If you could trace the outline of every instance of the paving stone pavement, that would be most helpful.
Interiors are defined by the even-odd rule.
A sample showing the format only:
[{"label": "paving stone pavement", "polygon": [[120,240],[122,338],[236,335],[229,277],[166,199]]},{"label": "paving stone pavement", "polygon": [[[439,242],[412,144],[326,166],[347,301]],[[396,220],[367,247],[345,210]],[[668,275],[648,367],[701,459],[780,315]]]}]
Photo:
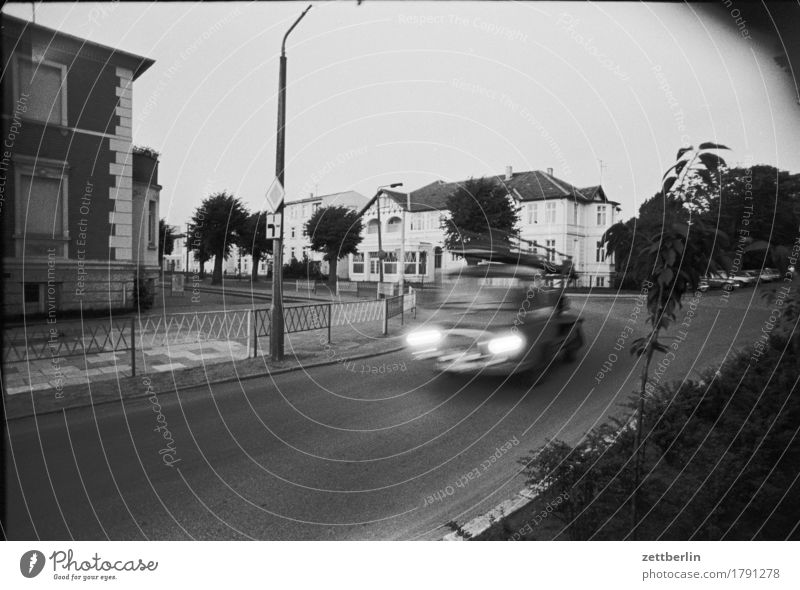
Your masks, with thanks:
[{"label": "paving stone pavement", "polygon": [[252,356],[252,343],[243,341],[208,340],[148,348],[138,351],[136,362],[136,376],[132,375],[130,351],[108,352],[85,356],[61,357],[56,366],[50,359],[12,363],[3,366],[3,401],[7,418],[12,418],[140,396],[151,395],[210,383],[273,373],[347,358],[373,356],[401,348],[403,333],[422,321],[422,314],[416,321],[407,315],[403,323],[399,317],[389,320],[389,334],[383,337],[381,321],[369,322],[333,328],[329,345],[327,341],[327,329],[285,335],[285,361],[272,362],[269,356],[269,338],[259,338],[257,356]]}]

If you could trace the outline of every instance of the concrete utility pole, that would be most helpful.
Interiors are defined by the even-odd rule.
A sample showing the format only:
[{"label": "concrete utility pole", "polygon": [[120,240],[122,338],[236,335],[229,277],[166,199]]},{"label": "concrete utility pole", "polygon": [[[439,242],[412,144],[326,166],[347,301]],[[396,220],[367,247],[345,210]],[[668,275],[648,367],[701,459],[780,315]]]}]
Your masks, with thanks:
[{"label": "concrete utility pole", "polygon": [[[410,215],[410,193],[406,193],[406,206],[403,211],[402,217],[401,238],[401,244],[400,255],[401,261],[399,285],[399,290],[400,294],[404,294],[405,278],[405,268],[406,246],[406,226],[407,216]],[[417,258],[420,255],[419,250],[416,254]],[[419,260],[417,260],[417,265],[419,265]]]},{"label": "concrete utility pole", "polygon": [[358,214],[358,218],[363,217],[373,204],[377,207],[378,236],[379,272],[380,282],[384,281],[382,251],[382,232],[380,213],[380,196],[384,188],[394,188],[403,186],[403,182],[398,182],[378,187],[376,194],[361,210]]},{"label": "concrete utility pole", "polygon": [[[279,235],[278,239],[273,240],[273,285],[272,292],[270,345],[271,357],[273,361],[282,361],[284,356],[284,325],[282,291],[282,276],[284,231],[283,214],[284,206],[283,201],[275,213],[281,215]],[[286,85],[287,73],[287,60],[285,47],[288,36],[310,9],[310,4],[286,32],[282,42],[280,59],[276,159],[276,176],[281,186],[285,188],[285,172],[284,168],[285,156]]]}]

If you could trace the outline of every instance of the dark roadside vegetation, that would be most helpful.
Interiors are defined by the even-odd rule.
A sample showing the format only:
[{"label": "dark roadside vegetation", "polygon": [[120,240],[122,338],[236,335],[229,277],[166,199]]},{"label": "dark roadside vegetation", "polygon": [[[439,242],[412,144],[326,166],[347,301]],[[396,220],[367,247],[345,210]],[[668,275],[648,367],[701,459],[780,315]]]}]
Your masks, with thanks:
[{"label": "dark roadside vegetation", "polygon": [[[474,540],[800,540],[800,443],[797,436],[800,423],[800,335],[798,331],[798,300],[796,294],[783,300],[781,317],[768,338],[733,356],[718,372],[708,371],[697,381],[674,382],[654,389],[645,402],[645,443],[638,519],[633,519],[635,421],[614,418],[593,431],[575,446],[554,439],[525,459],[527,483],[542,490],[536,500],[490,527]],[[634,414],[639,396],[631,395],[626,414]],[[775,291],[769,291],[770,304],[776,304]],[[796,293],[797,283],[790,285]]]}]

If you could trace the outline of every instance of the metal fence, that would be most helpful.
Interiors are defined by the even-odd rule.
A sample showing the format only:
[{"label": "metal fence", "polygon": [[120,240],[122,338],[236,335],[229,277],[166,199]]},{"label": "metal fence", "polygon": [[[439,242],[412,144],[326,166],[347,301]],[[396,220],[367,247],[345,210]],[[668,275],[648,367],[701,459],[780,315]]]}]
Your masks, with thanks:
[{"label": "metal fence", "polygon": [[130,317],[118,320],[108,319],[101,320],[93,319],[82,321],[37,322],[23,325],[6,327],[3,336],[3,363],[22,362],[101,353],[130,350],[135,340],[134,325]]},{"label": "metal fence", "polygon": [[[7,327],[4,334],[3,363],[10,363],[106,353],[129,352],[132,372],[136,374],[136,351],[173,345],[218,340],[253,344],[248,353],[255,357],[258,353],[258,339],[270,335],[270,309],[246,309],[144,316],[115,319],[94,319],[63,321],[52,324],[44,322]],[[408,313],[416,313],[416,294],[412,289],[409,294],[377,300],[336,303],[322,303],[288,307],[284,308],[284,328],[286,334],[325,329],[330,342],[332,328],[354,324],[381,321],[383,334],[388,334],[388,319]]]},{"label": "metal fence", "polygon": [[143,346],[156,347],[177,344],[215,340],[239,340],[247,343],[250,332],[251,318],[251,310],[225,310],[221,311],[199,312],[162,315],[143,316],[138,319],[138,329],[140,342]]}]

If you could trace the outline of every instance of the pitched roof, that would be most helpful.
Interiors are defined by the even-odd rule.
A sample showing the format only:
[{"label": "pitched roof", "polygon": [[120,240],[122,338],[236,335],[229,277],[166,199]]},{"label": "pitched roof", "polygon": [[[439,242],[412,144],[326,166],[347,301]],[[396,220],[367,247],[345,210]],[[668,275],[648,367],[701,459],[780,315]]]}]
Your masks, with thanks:
[{"label": "pitched roof", "polygon": [[586,187],[580,189],[580,192],[586,196],[590,201],[598,201],[605,202],[613,204],[619,204],[614,201],[610,201],[607,197],[601,185],[596,185],[594,186]]},{"label": "pitched roof", "polygon": [[84,58],[93,60],[104,64],[110,62],[114,64],[122,63],[131,68],[133,72],[134,81],[156,62],[152,59],[148,58],[113,47],[94,42],[77,36],[19,18],[3,14],[2,35],[14,39],[15,45],[24,46],[22,42],[24,36],[33,34],[38,36],[46,46],[48,52],[55,52],[62,53],[68,56],[79,55]]},{"label": "pitched roof", "polygon": [[[488,180],[502,185],[521,202],[564,198],[585,203],[597,201],[616,203],[608,200],[601,186],[596,186],[580,189],[548,173],[539,170],[513,173],[509,180],[499,176],[488,177]],[[447,198],[457,190],[466,181],[448,182],[437,180],[410,193],[410,212],[436,211],[446,209]],[[391,198],[401,207],[406,208],[407,194],[384,189],[383,194]]]}]

